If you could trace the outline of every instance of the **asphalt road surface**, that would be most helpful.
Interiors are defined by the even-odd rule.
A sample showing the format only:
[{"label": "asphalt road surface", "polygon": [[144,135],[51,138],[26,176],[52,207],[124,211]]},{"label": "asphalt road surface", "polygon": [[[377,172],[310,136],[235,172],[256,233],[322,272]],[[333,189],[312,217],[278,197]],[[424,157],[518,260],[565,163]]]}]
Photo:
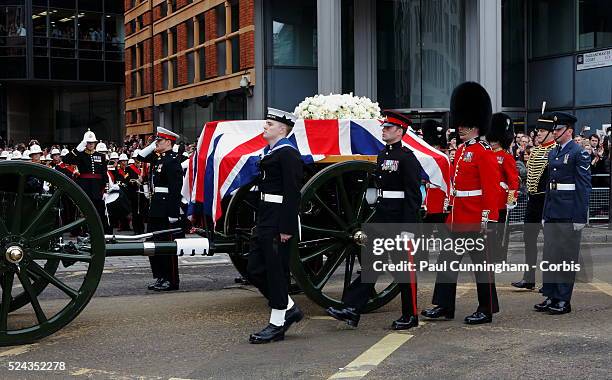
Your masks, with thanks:
[{"label": "asphalt road surface", "polygon": [[[346,378],[389,379],[424,378],[446,379],[587,378],[600,379],[609,378],[612,371],[612,288],[609,279],[577,284],[574,295],[572,314],[553,316],[532,311],[532,305],[543,299],[537,292],[513,290],[508,284],[518,276],[500,276],[498,283],[501,311],[490,325],[465,326],[462,319],[476,308],[476,294],[474,285],[467,283],[459,285],[456,320],[427,322],[407,333],[395,333],[389,329],[391,321],[399,316],[399,298],[375,312],[364,316],[357,330],[324,316],[323,310],[300,294],[293,297],[308,316],[288,332],[284,341],[265,345],[249,345],[247,336],[267,324],[269,310],[261,297],[253,287],[236,285],[233,280],[237,273],[229,263],[185,266],[181,268],[181,291],[162,294],[144,290],[151,276],[147,267],[107,269],[94,298],[76,320],[54,335],[32,345],[0,348],[0,379],[53,379],[57,378],[130,379],[307,379]],[[8,370],[13,365],[26,362],[63,362],[66,368],[50,371]],[[423,280],[419,288],[419,308],[429,306],[433,284]],[[591,247],[592,260],[597,264],[610,253],[611,244],[601,244]],[[44,308],[55,308],[60,301],[51,293],[41,302]],[[29,310],[24,309],[12,314],[11,318],[29,318]],[[65,271],[59,275],[66,279],[79,276],[79,271]],[[601,277],[610,272],[601,270],[607,263],[602,263],[595,275]],[[521,262],[521,256],[513,255],[513,261]]]}]

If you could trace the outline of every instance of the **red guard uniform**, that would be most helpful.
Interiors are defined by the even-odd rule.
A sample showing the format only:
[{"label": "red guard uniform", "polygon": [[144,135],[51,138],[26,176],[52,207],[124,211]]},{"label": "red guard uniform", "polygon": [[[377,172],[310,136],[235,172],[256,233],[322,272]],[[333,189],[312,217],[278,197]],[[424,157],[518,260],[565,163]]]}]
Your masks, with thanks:
[{"label": "red guard uniform", "polygon": [[456,153],[456,158],[452,170],[453,174],[452,209],[447,222],[456,228],[463,229],[465,224],[480,225],[483,217],[491,221],[497,221],[499,216],[498,212],[500,177],[497,159],[487,142],[473,139],[460,145]]},{"label": "red guard uniform", "polygon": [[[514,156],[505,150],[500,148],[494,151],[500,170],[500,185],[501,195],[498,204],[498,210],[506,210],[508,204],[516,203],[519,186],[519,176]],[[503,222],[503,218],[500,218],[499,222]]]}]

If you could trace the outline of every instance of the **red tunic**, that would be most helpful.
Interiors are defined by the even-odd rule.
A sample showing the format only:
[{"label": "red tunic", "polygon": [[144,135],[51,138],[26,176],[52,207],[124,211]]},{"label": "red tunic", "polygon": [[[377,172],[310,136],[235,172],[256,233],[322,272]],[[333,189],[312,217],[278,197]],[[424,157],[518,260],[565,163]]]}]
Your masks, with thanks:
[{"label": "red tunic", "polygon": [[[458,148],[452,170],[453,175],[452,210],[447,220],[448,224],[480,224],[484,215],[488,215],[488,220],[498,221],[498,208],[500,193],[500,180],[499,165],[493,152],[486,142],[472,139]],[[480,193],[480,195],[474,195],[464,196],[464,192]]]},{"label": "red tunic", "polygon": [[426,192],[425,203],[426,208],[428,214],[436,214],[444,212],[444,206],[446,197],[446,193],[441,189],[437,187],[428,187]]},{"label": "red tunic", "polygon": [[503,210],[507,208],[507,203],[514,202],[517,198],[517,192],[519,188],[519,176],[514,157],[508,151],[501,149],[494,151],[500,170],[500,196],[498,206],[499,210]]}]

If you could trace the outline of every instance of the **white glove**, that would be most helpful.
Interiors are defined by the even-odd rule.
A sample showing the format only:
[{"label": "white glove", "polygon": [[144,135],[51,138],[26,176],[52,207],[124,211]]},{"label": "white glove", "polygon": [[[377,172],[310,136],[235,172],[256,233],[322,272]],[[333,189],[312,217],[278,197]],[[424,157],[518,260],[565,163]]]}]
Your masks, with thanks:
[{"label": "white glove", "polygon": [[103,201],[106,201],[108,194],[109,193],[103,193],[102,198]]},{"label": "white glove", "polygon": [[545,222],[543,218],[541,221],[542,228],[543,227],[544,227]]},{"label": "white glove", "polygon": [[168,217],[168,219],[171,225],[172,224],[173,224],[179,221],[179,219],[178,218]]},{"label": "white glove", "polygon": [[45,181],[43,184],[43,189],[45,192],[49,192],[50,188],[50,184],[49,183]]},{"label": "white glove", "polygon": [[82,152],[85,150],[87,144],[84,140],[79,143],[79,144],[76,148],[77,151]]},{"label": "white glove", "polygon": [[118,184],[112,184],[109,188],[110,191],[118,191],[120,188]]},{"label": "white glove", "polygon": [[150,155],[155,149],[156,147],[156,143],[154,142],[152,143],[140,151],[138,155],[142,157],[146,157]]},{"label": "white glove", "polygon": [[509,203],[506,205],[508,210],[512,210],[512,209],[516,208],[517,204],[516,202],[511,202],[513,203]]},{"label": "white glove", "polygon": [[585,228],[586,224],[580,223],[573,223],[573,227],[574,231],[580,231]]}]

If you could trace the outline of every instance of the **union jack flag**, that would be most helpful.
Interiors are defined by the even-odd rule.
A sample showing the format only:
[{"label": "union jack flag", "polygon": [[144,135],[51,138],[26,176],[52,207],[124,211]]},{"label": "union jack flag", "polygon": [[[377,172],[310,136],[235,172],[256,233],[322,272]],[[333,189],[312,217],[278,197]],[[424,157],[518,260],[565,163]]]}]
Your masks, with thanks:
[{"label": "union jack flag", "polygon": [[[251,183],[258,175],[257,163],[267,144],[262,135],[264,121],[250,121],[234,121],[212,122],[206,124],[199,138],[196,151],[191,156],[183,189],[183,196],[189,204],[189,215],[203,213],[210,216],[217,222],[223,214],[221,201],[240,187]],[[299,150],[305,163],[312,163],[333,155],[377,155],[383,148],[381,122],[377,120],[298,120],[288,138]],[[403,144],[413,152],[423,168],[423,176],[426,181],[448,194],[450,186],[450,163],[446,155],[430,146],[412,131],[408,131],[403,139]]]}]

